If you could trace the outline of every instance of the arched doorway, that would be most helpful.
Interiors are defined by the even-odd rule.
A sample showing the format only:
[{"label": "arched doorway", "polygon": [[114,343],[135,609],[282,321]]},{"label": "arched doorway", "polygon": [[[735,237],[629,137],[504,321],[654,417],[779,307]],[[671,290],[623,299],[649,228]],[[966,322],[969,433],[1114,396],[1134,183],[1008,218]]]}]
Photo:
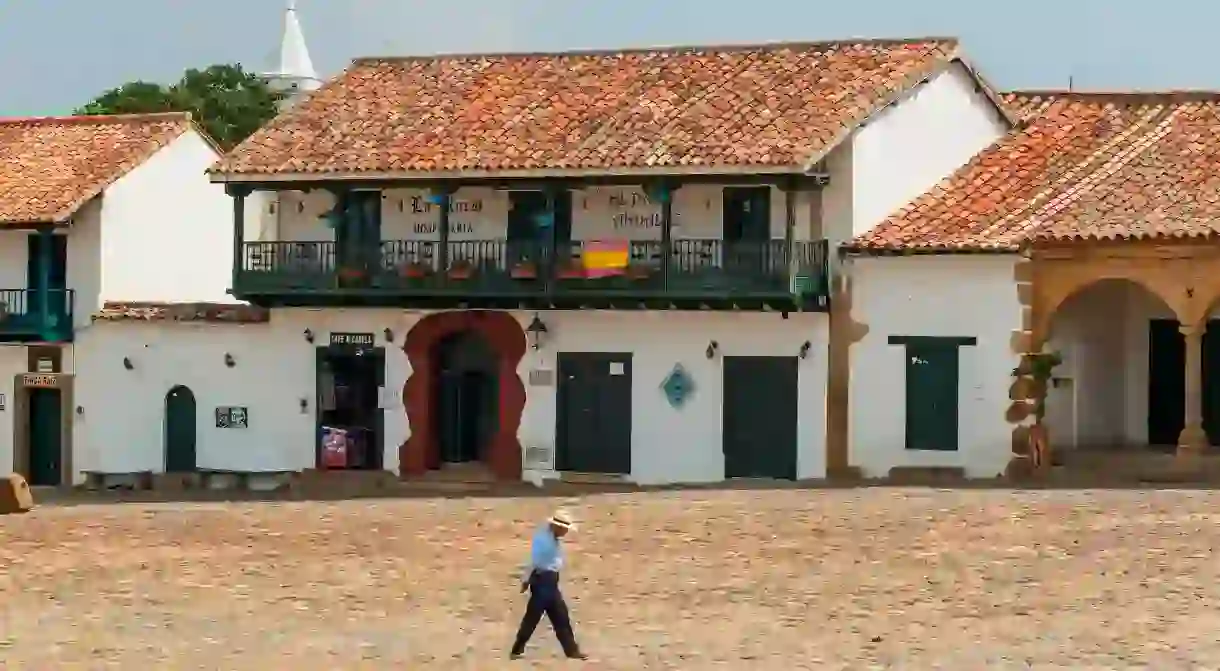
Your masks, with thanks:
[{"label": "arched doorway", "polygon": [[443,368],[435,359],[450,347],[459,348],[456,343],[443,348],[438,345],[452,337],[467,332],[477,334],[494,355],[496,419],[492,429],[493,434],[485,443],[481,460],[499,480],[513,480],[521,478],[522,448],[517,435],[525,404],[525,388],[518,372],[527,347],[524,328],[518,319],[508,312],[471,310],[434,313],[420,320],[407,334],[404,349],[412,372],[404,384],[403,398],[411,433],[399,450],[400,473],[404,476],[421,475],[441,465],[440,430],[436,379]]},{"label": "arched doorway", "polygon": [[196,402],[192,391],[187,387],[179,385],[170,389],[165,398],[164,436],[165,468],[166,473],[185,473],[194,472],[197,468],[196,454],[197,418]]},{"label": "arched doorway", "polygon": [[498,372],[498,358],[482,334],[474,330],[465,330],[446,336],[435,345],[434,363],[437,367],[434,394],[436,401],[434,409],[440,460],[441,464],[457,464],[483,461],[487,458],[489,444],[497,429],[499,407]]}]

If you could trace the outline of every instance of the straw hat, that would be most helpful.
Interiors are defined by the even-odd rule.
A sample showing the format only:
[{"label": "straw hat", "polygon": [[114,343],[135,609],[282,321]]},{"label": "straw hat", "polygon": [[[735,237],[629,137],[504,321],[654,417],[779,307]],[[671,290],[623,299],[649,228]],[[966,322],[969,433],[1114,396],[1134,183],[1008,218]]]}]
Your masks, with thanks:
[{"label": "straw hat", "polygon": [[575,525],[571,517],[567,511],[561,509],[554,512],[554,513],[548,521],[549,524],[555,526],[565,529],[571,530],[575,530]]}]

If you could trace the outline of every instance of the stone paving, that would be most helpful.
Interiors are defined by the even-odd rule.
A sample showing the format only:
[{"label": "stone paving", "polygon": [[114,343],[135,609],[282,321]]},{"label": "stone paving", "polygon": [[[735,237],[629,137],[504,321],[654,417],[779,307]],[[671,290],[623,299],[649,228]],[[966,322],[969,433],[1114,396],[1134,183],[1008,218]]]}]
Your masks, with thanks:
[{"label": "stone paving", "polygon": [[[1049,491],[862,489],[858,490],[706,491],[604,495],[563,502],[545,499],[431,499],[290,503],[89,505],[40,508],[28,515],[0,518],[0,660],[5,670],[127,669],[253,671],[536,668],[732,670],[855,669],[1171,669],[1220,668],[1220,557],[1220,494],[1206,491]],[[524,602],[515,582],[534,524],[561,503],[582,523],[571,542],[565,584],[580,639],[593,658],[585,663],[562,660],[548,624],[541,625],[524,662],[507,662],[507,647]]]}]

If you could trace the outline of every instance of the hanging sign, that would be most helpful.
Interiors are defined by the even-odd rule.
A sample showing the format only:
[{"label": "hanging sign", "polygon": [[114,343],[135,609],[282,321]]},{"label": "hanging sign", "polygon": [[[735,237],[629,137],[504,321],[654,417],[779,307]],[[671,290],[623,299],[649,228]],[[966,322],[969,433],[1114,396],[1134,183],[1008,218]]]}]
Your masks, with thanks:
[{"label": "hanging sign", "polygon": [[22,386],[28,388],[40,388],[55,389],[59,387],[59,380],[58,376],[49,374],[25,374],[22,378]]},{"label": "hanging sign", "polygon": [[372,348],[375,344],[374,334],[370,333],[355,333],[333,332],[330,336],[330,346],[349,348]]}]

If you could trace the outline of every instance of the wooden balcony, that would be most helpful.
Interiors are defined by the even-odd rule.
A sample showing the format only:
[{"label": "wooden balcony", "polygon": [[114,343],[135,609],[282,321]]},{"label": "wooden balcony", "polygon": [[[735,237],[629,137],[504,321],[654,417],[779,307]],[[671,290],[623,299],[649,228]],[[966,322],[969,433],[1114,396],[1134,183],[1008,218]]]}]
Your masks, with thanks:
[{"label": "wooden balcony", "polygon": [[786,241],[736,242],[685,239],[672,241],[667,255],[662,241],[629,242],[627,268],[614,274],[593,277],[582,262],[583,243],[575,242],[556,245],[500,240],[450,241],[385,241],[370,250],[340,250],[334,242],[245,242],[234,293],[237,297],[264,305],[359,305],[576,308],[589,307],[665,309],[670,308],[824,310],[828,309],[827,242],[793,242],[790,251]]},{"label": "wooden balcony", "polygon": [[74,291],[69,289],[55,289],[42,292],[32,289],[0,289],[0,341],[23,342],[48,342],[71,341],[73,333],[73,317]]}]

